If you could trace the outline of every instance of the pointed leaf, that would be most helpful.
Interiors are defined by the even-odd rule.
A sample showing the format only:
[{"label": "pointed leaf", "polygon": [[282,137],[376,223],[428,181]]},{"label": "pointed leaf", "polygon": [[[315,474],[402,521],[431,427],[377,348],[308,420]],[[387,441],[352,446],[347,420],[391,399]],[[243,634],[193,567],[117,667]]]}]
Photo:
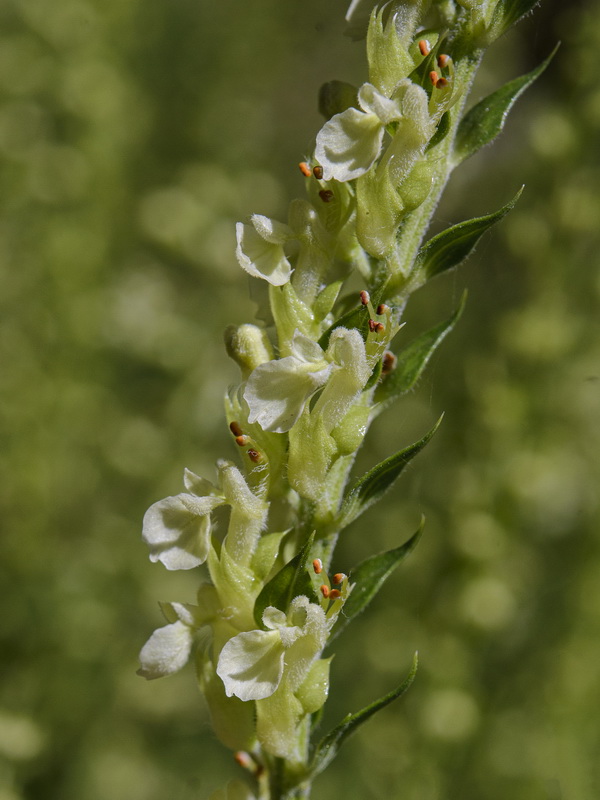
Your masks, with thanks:
[{"label": "pointed leaf", "polygon": [[396,699],[402,696],[409,688],[414,680],[418,664],[418,656],[416,652],[411,670],[408,676],[399,687],[355,714],[348,714],[339,725],[323,738],[317,746],[313,760],[309,770],[309,777],[312,779],[322,772],[331,762],[335,757],[344,741],[363,723],[378,711]]},{"label": "pointed leaf", "polygon": [[374,401],[380,404],[378,411],[384,410],[395,400],[412,389],[420,378],[435,351],[448,334],[452,330],[462,314],[466,301],[466,291],[462,297],[458,307],[451,317],[413,340],[398,356],[395,369],[387,375],[375,391]]},{"label": "pointed leaf", "polygon": [[288,562],[262,589],[255,602],[254,611],[255,620],[260,627],[264,626],[262,620],[263,612],[269,606],[273,606],[286,613],[293,598],[300,595],[305,595],[313,601],[316,597],[307,567],[315,535],[313,531],[301,551]]},{"label": "pointed leaf", "polygon": [[453,163],[456,165],[493,141],[503,128],[508,114],[516,101],[547,67],[556,52],[558,45],[540,65],[530,72],[509,82],[474,106],[461,121],[458,127],[454,145]]},{"label": "pointed leaf", "polygon": [[496,212],[482,217],[476,218],[459,223],[436,235],[422,246],[415,261],[415,284],[419,286],[434,277],[457,266],[471,254],[482,235],[491,227],[500,220],[514,207],[522,192],[522,187],[512,200]]},{"label": "pointed leaf", "polygon": [[350,572],[349,581],[355,585],[343,606],[343,613],[339,616],[328,641],[331,642],[349,624],[352,619],[362,612],[373,599],[396,568],[412,551],[416,546],[421,537],[425,520],[423,516],[419,527],[410,539],[401,546],[368,558]]},{"label": "pointed leaf", "polygon": [[420,440],[378,464],[357,481],[354,487],[349,491],[344,500],[339,514],[339,524],[341,528],[345,527],[382,497],[409,463],[426,445],[432,437],[441,423],[443,414],[433,428]]}]

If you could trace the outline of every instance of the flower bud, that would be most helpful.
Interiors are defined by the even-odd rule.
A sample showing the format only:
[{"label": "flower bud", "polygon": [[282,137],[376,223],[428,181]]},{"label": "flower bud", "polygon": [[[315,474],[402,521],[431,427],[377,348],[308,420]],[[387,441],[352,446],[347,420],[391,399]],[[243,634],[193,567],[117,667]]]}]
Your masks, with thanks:
[{"label": "flower bud", "polygon": [[241,370],[244,381],[256,367],[271,360],[274,356],[271,344],[265,330],[253,324],[244,324],[239,326],[228,326],[225,332],[225,344],[228,355],[237,363]]}]

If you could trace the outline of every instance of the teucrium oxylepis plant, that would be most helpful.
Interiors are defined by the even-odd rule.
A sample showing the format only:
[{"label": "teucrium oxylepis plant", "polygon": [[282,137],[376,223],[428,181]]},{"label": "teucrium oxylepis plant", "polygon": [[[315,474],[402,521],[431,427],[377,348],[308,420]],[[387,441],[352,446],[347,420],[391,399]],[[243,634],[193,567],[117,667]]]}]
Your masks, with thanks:
[{"label": "teucrium oxylepis plant", "polygon": [[[395,0],[381,5],[354,0],[346,15],[352,35],[366,30],[369,78],[359,89],[336,80],[323,85],[319,106],[327,120],[317,135],[314,153],[299,165],[306,181],[307,199],[292,200],[285,224],[257,214],[237,226],[237,258],[241,267],[265,290],[260,325],[247,324],[226,330],[226,349],[241,369],[241,382],[226,398],[226,415],[242,464],[219,460],[215,484],[186,470],[183,492],[153,504],[144,517],[143,535],[152,558],[171,570],[204,567],[209,575],[198,591],[197,604],[165,603],[162,608],[168,624],[154,632],[142,650],[140,675],[152,679],[178,671],[194,653],[200,685],[206,697],[216,735],[251,773],[251,785],[234,782],[214,798],[308,798],[314,777],[332,761],[344,739],[374,712],[404,693],[415,675],[416,661],[401,686],[362,711],[349,716],[319,741],[313,742],[315,723],[328,696],[330,657],[323,654],[327,645],[371,600],[383,583],[418,541],[422,527],[404,544],[366,560],[349,573],[328,576],[339,533],[385,494],[409,462],[426,445],[436,428],[357,479],[349,479],[354,460],[372,419],[415,385],[436,348],[455,324],[463,308],[431,330],[391,351],[409,295],[436,275],[455,267],[470,254],[480,237],[513,207],[516,197],[497,212],[458,224],[423,242],[428,223],[452,169],[496,137],[515,99],[534,81],[548,63],[501,88],[464,114],[465,101],[484,49],[534,5],[530,0]],[[221,538],[212,533],[211,516],[218,506],[229,507],[228,531]],[[364,290],[343,295],[344,282],[357,271]]]}]

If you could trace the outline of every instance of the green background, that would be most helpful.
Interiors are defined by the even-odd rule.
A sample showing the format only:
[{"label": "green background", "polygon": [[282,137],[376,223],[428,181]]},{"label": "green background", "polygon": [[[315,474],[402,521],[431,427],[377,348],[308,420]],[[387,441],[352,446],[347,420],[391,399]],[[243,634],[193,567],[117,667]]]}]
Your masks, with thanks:
[{"label": "green background", "polygon": [[[234,259],[234,223],[255,211],[285,219],[287,202],[303,190],[297,166],[321,124],[315,100],[321,82],[334,78],[360,83],[365,79],[363,47],[342,37],[344,2],[236,0],[3,0],[0,11],[0,583],[3,597],[0,618],[0,800],[201,800],[240,770],[211,734],[192,670],[150,684],[135,676],[138,650],[162,620],[156,600],[193,601],[197,575],[173,574],[149,562],[140,535],[142,514],[153,501],[180,491],[184,466],[211,478],[216,457],[235,457],[221,411],[224,389],[237,378],[221,344],[224,326],[253,318],[247,281]],[[367,724],[315,786],[315,800],[338,794],[349,800],[581,800],[600,796],[600,557],[598,539],[600,364],[598,263],[600,84],[597,71],[600,25],[597,3],[546,3],[490,51],[474,92],[476,99],[543,60],[559,38],[563,43],[554,63],[514,111],[500,140],[471,159],[455,175],[434,220],[434,229],[496,209],[527,184],[516,210],[486,237],[466,267],[417,293],[399,338],[403,343],[449,315],[468,285],[468,308],[416,391],[379,420],[358,464],[363,469],[418,438],[444,410],[444,426],[395,491],[345,533],[334,568],[346,570],[371,552],[400,544],[427,517],[425,538],[367,612],[339,641],[324,729],[399,683],[418,648],[422,665],[410,694]]]}]

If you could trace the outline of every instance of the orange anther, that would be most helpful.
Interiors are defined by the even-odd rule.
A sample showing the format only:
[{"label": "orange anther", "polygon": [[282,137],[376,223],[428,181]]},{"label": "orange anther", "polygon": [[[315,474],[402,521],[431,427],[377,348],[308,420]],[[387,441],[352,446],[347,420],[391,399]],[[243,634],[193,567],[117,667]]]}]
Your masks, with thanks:
[{"label": "orange anther", "polygon": [[242,447],[247,445],[249,441],[249,437],[245,435],[241,435],[236,437],[235,441],[238,446]]},{"label": "orange anther", "polygon": [[436,86],[439,80],[439,76],[437,72],[432,70],[429,74],[429,78],[431,82],[434,86]]},{"label": "orange anther", "polygon": [[262,456],[260,452],[254,449],[248,449],[247,453],[251,461],[255,463],[260,463],[262,460]]},{"label": "orange anther", "polygon": [[307,162],[299,162],[298,166],[302,174],[306,177],[310,177],[312,173],[310,168]]},{"label": "orange anther", "polygon": [[435,87],[439,89],[447,87],[449,85],[449,81],[445,78],[444,77],[440,77],[437,82],[436,81]]},{"label": "orange anther", "polygon": [[378,324],[375,320],[371,319],[369,319],[369,329],[372,333],[373,332],[375,331]]},{"label": "orange anther", "polygon": [[320,191],[319,192],[319,196],[323,202],[328,203],[333,199],[334,195],[333,191],[329,190],[322,190]]},{"label": "orange anther", "polygon": [[239,425],[236,421],[232,421],[229,426],[231,432],[234,436],[238,437],[243,435],[243,431]]},{"label": "orange anther", "polygon": [[388,306],[387,305],[382,303],[383,304],[379,304],[376,311],[377,315],[382,315],[386,314],[390,310]]},{"label": "orange anther", "polygon": [[387,375],[395,369],[397,362],[397,357],[390,351],[386,351],[384,354],[382,364],[382,374]]},{"label": "orange anther", "polygon": [[321,559],[317,558],[313,560],[312,564],[315,574],[319,574],[322,572],[323,566]]},{"label": "orange anther", "polygon": [[314,165],[312,172],[315,178],[319,180],[323,179],[323,169],[321,166],[317,165],[315,167]]},{"label": "orange anther", "polygon": [[342,594],[339,590],[335,589],[331,589],[329,593],[328,598],[331,599],[336,599],[341,598]]},{"label": "orange anther", "polygon": [[426,56],[431,52],[430,44],[427,40],[421,39],[418,43],[419,50],[422,56]]},{"label": "orange anther", "polygon": [[370,297],[368,292],[364,290],[360,292],[360,298],[362,305],[366,306],[370,301]]},{"label": "orange anther", "polygon": [[332,582],[337,585],[341,584],[346,577],[347,576],[343,573],[337,573],[332,577]]},{"label": "orange anther", "polygon": [[320,588],[320,590],[324,598],[328,598],[330,595],[330,591],[331,591],[328,586],[324,584]]},{"label": "orange anther", "polygon": [[450,56],[446,54],[440,54],[437,59],[437,63],[440,68],[446,68],[450,60]]},{"label": "orange anther", "polygon": [[381,323],[376,323],[374,329],[376,333],[380,333],[384,331],[385,330],[385,326]]}]

